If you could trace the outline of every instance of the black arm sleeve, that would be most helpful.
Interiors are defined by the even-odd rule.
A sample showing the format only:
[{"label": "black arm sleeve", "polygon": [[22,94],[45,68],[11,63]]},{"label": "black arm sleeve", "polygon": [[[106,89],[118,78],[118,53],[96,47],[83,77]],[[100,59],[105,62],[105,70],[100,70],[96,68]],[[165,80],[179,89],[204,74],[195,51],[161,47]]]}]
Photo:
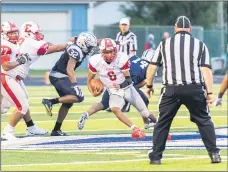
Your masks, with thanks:
[{"label": "black arm sleeve", "polygon": [[121,89],[126,87],[132,84],[132,80],[130,76],[126,76],[125,79],[125,81],[124,82],[120,84],[120,87]]}]

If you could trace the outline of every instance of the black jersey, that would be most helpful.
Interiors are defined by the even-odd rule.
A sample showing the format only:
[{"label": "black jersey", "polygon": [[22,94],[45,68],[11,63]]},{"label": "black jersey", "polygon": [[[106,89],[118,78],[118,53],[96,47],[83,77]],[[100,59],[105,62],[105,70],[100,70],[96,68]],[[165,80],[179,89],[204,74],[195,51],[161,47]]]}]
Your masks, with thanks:
[{"label": "black jersey", "polygon": [[82,50],[78,47],[76,43],[73,44],[68,46],[67,46],[64,52],[61,56],[59,60],[56,63],[52,69],[52,71],[58,72],[64,74],[68,75],[67,74],[67,71],[66,71],[69,58],[70,57],[74,58],[77,62],[74,68],[75,71],[77,67],[79,67],[84,60],[86,56],[86,54],[82,52]]}]

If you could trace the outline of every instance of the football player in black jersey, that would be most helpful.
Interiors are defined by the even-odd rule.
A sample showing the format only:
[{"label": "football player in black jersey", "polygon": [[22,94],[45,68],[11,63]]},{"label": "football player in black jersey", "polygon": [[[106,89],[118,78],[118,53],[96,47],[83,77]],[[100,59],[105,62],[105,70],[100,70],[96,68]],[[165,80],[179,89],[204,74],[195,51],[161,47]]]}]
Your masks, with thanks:
[{"label": "football player in black jersey", "polygon": [[62,104],[59,110],[57,120],[54,128],[51,133],[51,136],[63,136],[68,135],[61,131],[61,126],[70,108],[72,107],[73,103],[79,103],[84,100],[84,96],[82,91],[79,87],[76,78],[75,74],[75,70],[79,67],[86,57],[86,56],[91,54],[97,46],[97,38],[92,34],[88,32],[83,32],[76,38],[74,43],[66,47],[64,52],[54,66],[50,72],[49,78],[51,83],[55,88],[60,97],[51,99],[43,99],[42,102],[45,107],[47,111],[48,115],[52,116],[52,106],[55,104],[62,103]]}]

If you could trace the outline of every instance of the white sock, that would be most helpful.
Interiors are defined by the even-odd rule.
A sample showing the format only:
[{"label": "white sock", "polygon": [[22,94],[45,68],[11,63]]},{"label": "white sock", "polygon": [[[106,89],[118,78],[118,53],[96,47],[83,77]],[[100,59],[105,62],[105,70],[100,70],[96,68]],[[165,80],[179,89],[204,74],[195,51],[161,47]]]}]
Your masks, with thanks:
[{"label": "white sock", "polygon": [[88,119],[89,117],[89,116],[88,112],[85,112],[87,116]]},{"label": "white sock", "polygon": [[14,131],[15,127],[13,127],[9,124],[7,124],[7,125],[4,129],[3,131],[7,131],[12,132]]}]

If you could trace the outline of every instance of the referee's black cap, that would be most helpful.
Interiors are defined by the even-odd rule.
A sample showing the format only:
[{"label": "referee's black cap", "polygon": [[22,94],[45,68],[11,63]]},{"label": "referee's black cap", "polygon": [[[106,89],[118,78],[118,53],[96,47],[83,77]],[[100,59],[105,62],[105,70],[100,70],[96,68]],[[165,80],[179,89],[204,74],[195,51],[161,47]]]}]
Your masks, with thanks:
[{"label": "referee's black cap", "polygon": [[185,16],[179,16],[176,20],[175,26],[177,26],[179,28],[191,28],[191,24],[189,19]]}]

